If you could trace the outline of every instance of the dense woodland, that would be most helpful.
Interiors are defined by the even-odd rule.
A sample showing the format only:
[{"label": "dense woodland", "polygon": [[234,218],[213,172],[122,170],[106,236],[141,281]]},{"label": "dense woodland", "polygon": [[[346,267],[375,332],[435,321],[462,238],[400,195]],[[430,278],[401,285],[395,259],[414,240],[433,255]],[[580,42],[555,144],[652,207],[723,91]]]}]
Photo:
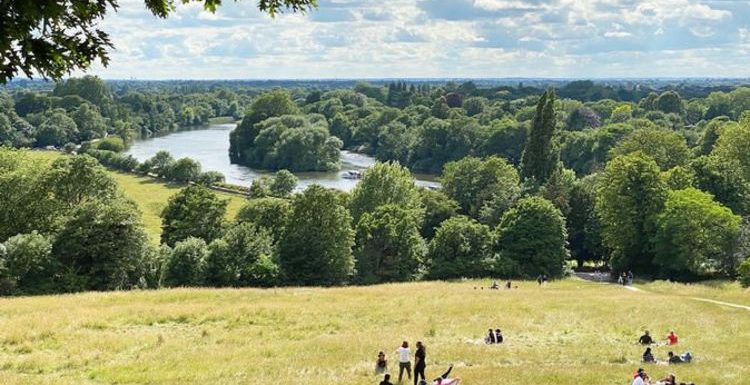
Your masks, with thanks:
[{"label": "dense woodland", "polygon": [[[81,154],[66,156],[41,169],[24,152],[5,148],[0,155],[0,233],[0,291],[11,294],[169,286],[244,286],[365,284],[422,279],[450,279],[464,277],[562,277],[572,265],[604,264],[615,272],[632,271],[644,276],[689,280],[711,277],[739,277],[750,285],[750,88],[696,83],[657,85],[631,81],[619,83],[580,81],[554,84],[506,85],[447,82],[316,83],[268,89],[242,83],[108,83],[89,76],[56,84],[51,90],[13,85],[0,98],[0,141],[9,147],[56,147]],[[197,162],[160,153],[143,164],[121,153],[133,139],[206,124],[213,117],[243,118],[231,136],[229,155],[233,162],[281,172],[254,182],[248,193],[248,203],[231,224],[224,220],[226,205],[207,187],[221,183],[223,176],[201,171]],[[171,198],[163,214],[161,246],[148,243],[137,207],[124,196],[102,165],[118,170],[152,175],[172,183],[191,184]],[[294,194],[296,178],[288,171],[337,170],[340,148],[371,154],[379,160],[350,194],[315,186]],[[411,172],[439,173],[443,189],[435,191],[415,187]]]}]

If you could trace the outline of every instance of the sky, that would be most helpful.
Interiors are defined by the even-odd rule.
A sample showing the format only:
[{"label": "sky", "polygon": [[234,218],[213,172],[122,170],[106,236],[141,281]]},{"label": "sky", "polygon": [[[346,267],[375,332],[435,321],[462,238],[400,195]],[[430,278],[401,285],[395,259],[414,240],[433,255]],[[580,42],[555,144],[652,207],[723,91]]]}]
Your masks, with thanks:
[{"label": "sky", "polygon": [[531,77],[558,78],[666,77],[750,77],[750,0],[381,0],[319,0],[319,8],[304,14],[285,14],[272,18],[259,12],[255,0],[226,0],[216,13],[207,12],[197,3],[179,6],[177,12],[164,21],[146,11],[143,0],[120,0],[119,11],[107,15],[100,25],[111,37],[115,45],[108,68],[97,64],[88,72],[109,79],[249,79],[476,78]]}]

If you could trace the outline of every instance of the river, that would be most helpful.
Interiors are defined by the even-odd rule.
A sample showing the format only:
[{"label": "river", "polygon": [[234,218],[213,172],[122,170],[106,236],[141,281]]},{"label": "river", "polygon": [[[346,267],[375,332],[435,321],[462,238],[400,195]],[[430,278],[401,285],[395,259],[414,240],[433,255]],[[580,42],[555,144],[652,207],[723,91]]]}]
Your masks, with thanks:
[{"label": "river", "polygon": [[[157,152],[163,150],[170,152],[175,159],[186,157],[192,158],[200,163],[203,171],[217,171],[223,173],[227,183],[244,186],[250,186],[252,180],[260,176],[273,174],[273,172],[253,169],[242,165],[231,164],[228,156],[229,134],[236,124],[215,124],[206,128],[177,132],[158,137],[136,140],[127,152],[141,162],[153,156]],[[341,170],[337,172],[300,172],[295,174],[299,179],[298,189],[303,189],[312,184],[316,184],[345,191],[351,191],[359,180],[347,179],[342,176],[346,171],[361,171],[375,164],[375,159],[369,156],[342,150],[341,155]],[[434,175],[415,175],[416,184],[424,187],[439,186]]]}]

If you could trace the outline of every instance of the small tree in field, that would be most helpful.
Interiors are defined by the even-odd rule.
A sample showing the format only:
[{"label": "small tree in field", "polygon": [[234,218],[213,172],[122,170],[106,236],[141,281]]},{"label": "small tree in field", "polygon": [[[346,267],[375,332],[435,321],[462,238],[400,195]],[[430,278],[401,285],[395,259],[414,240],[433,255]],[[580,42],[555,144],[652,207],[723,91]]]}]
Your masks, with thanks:
[{"label": "small tree in field", "polygon": [[219,237],[222,232],[227,202],[218,198],[212,191],[202,186],[196,185],[187,187],[171,197],[161,215],[162,219],[162,229],[161,242],[173,246],[179,241],[186,239],[191,236],[201,238],[208,242]]},{"label": "small tree in field", "polygon": [[204,239],[190,237],[177,243],[165,263],[163,270],[162,281],[162,285],[167,287],[190,286],[198,286],[203,285],[205,281],[206,261],[209,251]]}]

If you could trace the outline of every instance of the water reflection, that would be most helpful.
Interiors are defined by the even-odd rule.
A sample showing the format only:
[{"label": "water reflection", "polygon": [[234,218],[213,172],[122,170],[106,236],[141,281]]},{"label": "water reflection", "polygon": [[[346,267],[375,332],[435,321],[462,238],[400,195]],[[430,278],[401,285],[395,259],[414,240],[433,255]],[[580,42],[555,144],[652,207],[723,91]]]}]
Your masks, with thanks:
[{"label": "water reflection", "polygon": [[[200,162],[204,171],[217,171],[224,174],[228,183],[245,186],[249,186],[253,180],[259,176],[273,173],[230,163],[228,155],[229,135],[235,124],[216,124],[204,129],[178,132],[163,136],[136,141],[127,152],[138,160],[143,161],[151,157],[157,152],[163,150],[170,152],[176,159],[184,157],[188,157]],[[308,172],[294,173],[299,179],[299,188],[303,189],[312,184],[317,184],[346,191],[350,191],[359,181],[342,178],[343,174],[348,171],[360,171],[372,166],[375,162],[374,158],[368,156],[347,151],[341,151],[342,169],[338,172]],[[421,186],[440,186],[433,175],[415,175],[416,183]]]}]

